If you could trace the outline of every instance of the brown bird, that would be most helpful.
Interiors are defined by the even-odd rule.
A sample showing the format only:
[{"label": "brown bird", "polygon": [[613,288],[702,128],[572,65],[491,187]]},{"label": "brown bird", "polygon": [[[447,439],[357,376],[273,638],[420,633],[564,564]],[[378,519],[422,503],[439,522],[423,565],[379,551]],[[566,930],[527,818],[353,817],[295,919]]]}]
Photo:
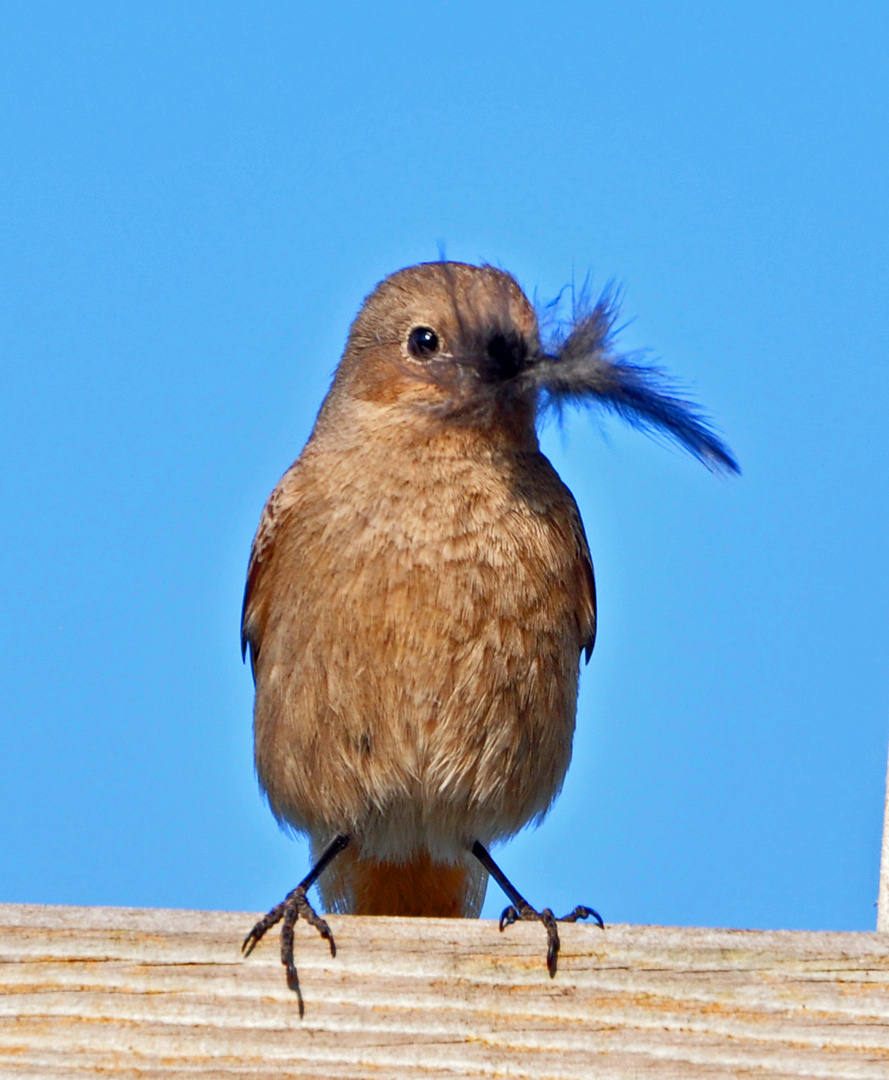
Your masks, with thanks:
[{"label": "brown bird", "polygon": [[[317,880],[327,910],[356,914],[418,916],[478,916],[490,872],[511,898],[500,924],[538,918],[548,929],[548,969],[555,974],[560,939],[552,911],[535,911],[497,868],[486,848],[544,817],[562,786],[571,755],[580,657],[591,653],[596,633],[595,586],[590,556],[576,502],[538,446],[536,427],[542,408],[573,400],[603,404],[636,425],[670,435],[710,467],[737,471],[737,464],[694,407],[677,396],[658,370],[613,352],[614,302],[609,296],[575,315],[571,328],[542,344],[536,313],[511,275],[491,267],[439,262],[401,269],[374,288],[352,325],[342,359],[304,451],[275,488],[265,508],[253,543],[243,607],[242,649],[249,648],[255,683],[255,760],[259,782],[278,821],[311,839],[314,869],[247,937],[246,952],[282,917],[282,958],[291,988],[300,992],[293,957],[293,925],[301,915],[335,947],[329,927],[305,896]],[[580,905],[567,919],[591,916],[603,925],[595,911]]]}]

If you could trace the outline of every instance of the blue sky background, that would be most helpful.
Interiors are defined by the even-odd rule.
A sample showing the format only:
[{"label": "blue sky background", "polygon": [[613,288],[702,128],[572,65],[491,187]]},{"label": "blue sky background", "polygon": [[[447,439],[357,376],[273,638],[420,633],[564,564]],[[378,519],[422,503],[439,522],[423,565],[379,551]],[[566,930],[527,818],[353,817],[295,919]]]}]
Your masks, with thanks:
[{"label": "blue sky background", "polygon": [[[278,833],[251,772],[251,679],[237,652],[240,600],[250,541],[267,493],[304,443],[360,300],[386,272],[438,255],[502,265],[545,300],[574,277],[626,284],[627,347],[646,346],[705,403],[742,462],[740,480],[715,479],[693,461],[607,419],[581,414],[546,432],[543,444],[580,502],[599,583],[600,637],[582,685],[574,762],[561,799],[546,823],[500,850],[503,865],[531,900],[560,909],[591,902],[611,921],[860,930],[874,927],[889,712],[889,474],[886,445],[889,260],[889,8],[883,3],[337,3],[5,3],[0,10],[0,544],[6,569],[0,580],[0,901],[267,909],[305,872],[307,849]],[[505,902],[492,887],[486,915]]]}]

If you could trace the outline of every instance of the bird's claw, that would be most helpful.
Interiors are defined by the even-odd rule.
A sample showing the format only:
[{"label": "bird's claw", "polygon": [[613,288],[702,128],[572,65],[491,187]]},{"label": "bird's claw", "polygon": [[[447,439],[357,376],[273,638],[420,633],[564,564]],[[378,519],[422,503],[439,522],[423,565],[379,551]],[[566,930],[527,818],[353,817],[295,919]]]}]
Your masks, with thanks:
[{"label": "bird's claw", "polygon": [[516,907],[509,905],[502,911],[499,921],[499,928],[501,932],[508,926],[518,921],[521,917]]},{"label": "bird's claw", "polygon": [[248,957],[267,931],[273,927],[283,917],[286,907],[287,899],[272,909],[255,924],[242,943],[242,954]]},{"label": "bird's claw", "polygon": [[560,919],[556,918],[551,909],[545,908],[539,912],[526,903],[519,907],[510,905],[504,909],[500,916],[499,925],[501,932],[508,926],[518,921],[540,921],[544,926],[548,935],[547,968],[551,978],[555,976],[557,970],[558,956],[561,944],[557,926],[557,922],[575,922],[579,919],[592,917],[601,928],[605,928],[600,915],[594,909],[581,905],[576,906],[569,914]]},{"label": "bird's claw", "polygon": [[575,922],[581,919],[592,918],[599,927],[604,930],[605,925],[600,915],[595,909],[583,905],[579,905],[574,908],[572,912],[557,920],[561,922]]},{"label": "bird's claw", "polygon": [[300,917],[314,927],[322,937],[328,941],[332,958],[336,956],[336,944],[328,923],[319,916],[307,899],[305,886],[300,885],[256,923],[243,942],[242,951],[247,956],[270,928],[282,920],[281,937],[281,961],[285,968],[288,987],[297,994],[300,1016],[305,1012],[293,952],[294,927]]}]

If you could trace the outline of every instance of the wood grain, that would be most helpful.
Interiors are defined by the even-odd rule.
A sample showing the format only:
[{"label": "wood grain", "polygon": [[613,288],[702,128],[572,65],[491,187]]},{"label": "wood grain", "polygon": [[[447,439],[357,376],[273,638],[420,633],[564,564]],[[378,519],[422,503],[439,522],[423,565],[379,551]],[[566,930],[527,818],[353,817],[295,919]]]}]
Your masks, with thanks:
[{"label": "wood grain", "polygon": [[249,913],[0,905],[0,1077],[145,1078],[298,1077],[302,1080],[517,1077],[536,1078],[889,1077],[889,937],[874,933],[761,932],[689,928],[564,926],[559,975],[550,981],[545,970],[542,928],[519,924],[502,933],[489,921],[330,917],[339,948],[336,959],[307,927],[297,927],[297,959],[307,1012],[300,1021],[294,996],[285,986],[276,937],[262,943],[248,960],[241,959],[238,945],[256,917]]}]

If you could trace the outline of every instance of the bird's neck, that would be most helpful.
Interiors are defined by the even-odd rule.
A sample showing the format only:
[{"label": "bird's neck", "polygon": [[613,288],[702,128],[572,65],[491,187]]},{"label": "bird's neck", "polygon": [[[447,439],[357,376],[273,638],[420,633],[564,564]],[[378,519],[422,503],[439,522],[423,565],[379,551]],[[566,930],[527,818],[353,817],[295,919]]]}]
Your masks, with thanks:
[{"label": "bird's neck", "polygon": [[320,418],[311,439],[318,449],[345,449],[373,448],[384,456],[405,456],[415,461],[452,457],[466,458],[539,453],[539,446],[531,407],[504,409],[476,417],[443,417],[432,411],[400,403],[392,405],[353,399],[345,408],[332,409]]}]

